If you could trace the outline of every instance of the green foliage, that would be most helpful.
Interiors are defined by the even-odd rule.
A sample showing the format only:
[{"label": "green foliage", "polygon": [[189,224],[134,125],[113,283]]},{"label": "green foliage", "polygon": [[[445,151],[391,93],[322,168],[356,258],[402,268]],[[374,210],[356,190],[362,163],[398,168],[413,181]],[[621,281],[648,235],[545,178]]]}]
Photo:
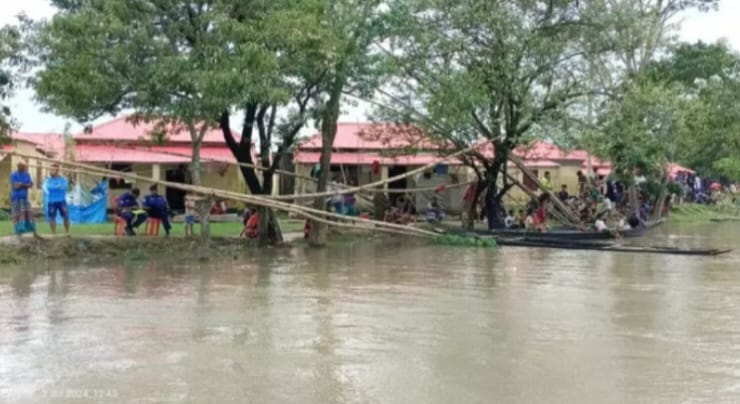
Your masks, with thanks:
[{"label": "green foliage", "polygon": [[599,126],[601,130],[592,141],[599,155],[613,163],[615,176],[627,183],[632,183],[635,175],[641,175],[651,179],[661,179],[665,177],[665,168],[677,153],[678,145],[674,139],[687,136],[692,132],[692,122],[690,118],[697,115],[696,111],[701,109],[701,105],[695,100],[685,96],[680,85],[654,83],[646,80],[637,80],[629,85],[620,99],[609,104],[604,113],[600,118]]},{"label": "green foliage", "polygon": [[171,117],[182,122],[212,122],[224,108],[242,97],[244,88],[261,91],[273,80],[276,62],[270,53],[256,41],[242,42],[245,32],[233,29],[233,20],[229,15],[229,2],[208,1],[196,3],[172,0],[150,2],[108,1],[93,0],[68,4],[49,22],[40,26],[36,38],[38,47],[44,51],[42,59],[45,68],[38,73],[36,88],[39,100],[58,113],[87,121],[104,114],[114,114],[130,108],[143,115]]},{"label": "green foliage", "polygon": [[740,179],[740,157],[736,154],[731,157],[725,157],[718,160],[714,162],[712,166],[716,172],[731,179],[735,180]]},{"label": "green foliage", "polygon": [[495,240],[491,238],[487,239],[477,237],[453,235],[441,235],[434,238],[432,241],[435,244],[449,246],[472,247],[495,248],[496,244]]},{"label": "green foliage", "polygon": [[0,143],[7,141],[7,137],[13,125],[10,107],[5,103],[11,94],[14,80],[12,68],[20,50],[19,35],[16,29],[8,26],[0,28]]},{"label": "green foliage", "polygon": [[680,44],[668,58],[651,64],[646,71],[645,76],[648,80],[661,85],[674,85],[679,84],[683,87],[682,96],[695,98],[699,106],[690,117],[692,130],[676,137],[677,148],[675,158],[679,161],[707,175],[719,175],[740,180],[740,176],[734,168],[733,161],[740,152],[740,56],[723,43],[707,44],[699,42],[692,44]]}]

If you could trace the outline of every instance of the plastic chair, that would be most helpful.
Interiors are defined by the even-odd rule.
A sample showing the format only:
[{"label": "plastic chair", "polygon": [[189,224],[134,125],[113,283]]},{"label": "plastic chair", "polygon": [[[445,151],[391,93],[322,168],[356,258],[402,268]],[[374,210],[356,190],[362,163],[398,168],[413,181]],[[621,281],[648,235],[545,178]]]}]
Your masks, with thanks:
[{"label": "plastic chair", "polygon": [[146,227],[145,232],[147,236],[158,236],[159,234],[160,227],[161,223],[161,219],[149,218],[146,223]]},{"label": "plastic chair", "polygon": [[119,216],[115,216],[114,225],[114,235],[119,237],[124,235],[125,234],[126,222],[124,219]]}]

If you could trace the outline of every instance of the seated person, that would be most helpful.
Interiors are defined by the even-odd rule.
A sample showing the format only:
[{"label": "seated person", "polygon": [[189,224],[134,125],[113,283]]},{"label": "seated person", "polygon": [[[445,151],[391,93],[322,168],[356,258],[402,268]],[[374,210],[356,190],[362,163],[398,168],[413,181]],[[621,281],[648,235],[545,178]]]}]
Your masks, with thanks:
[{"label": "seated person", "polygon": [[515,227],[514,211],[510,209],[504,219],[504,224],[507,229],[511,229]]},{"label": "seated person", "polygon": [[158,194],[158,189],[157,185],[153,185],[149,188],[151,193],[145,197],[142,206],[147,211],[149,218],[161,220],[166,236],[170,235],[171,226],[169,218],[169,208],[167,200],[162,195]]},{"label": "seated person", "polygon": [[525,220],[524,229],[529,230],[533,230],[535,227],[533,212],[528,212],[528,213]]},{"label": "seated person", "polygon": [[444,218],[444,212],[440,204],[437,196],[435,195],[428,204],[426,217],[427,221],[436,223],[440,223]]},{"label": "seated person", "polygon": [[227,213],[227,206],[225,201],[221,200],[214,204],[214,205],[211,211],[212,216],[213,215],[222,215]]},{"label": "seated person", "polygon": [[415,210],[410,200],[405,197],[400,197],[397,201],[398,212],[400,216],[398,223],[401,224],[407,224],[414,221]]},{"label": "seated person", "polygon": [[243,224],[243,229],[240,235],[241,236],[246,236],[247,230],[247,224],[249,220],[254,213],[256,213],[256,209],[248,207],[244,209],[242,222]]},{"label": "seated person", "polygon": [[608,231],[608,228],[605,221],[605,214],[603,213],[599,215],[598,215],[594,223],[595,229],[599,232],[603,232]]},{"label": "seated person", "polygon": [[547,209],[549,202],[549,194],[542,194],[538,199],[539,206],[535,212],[534,219],[533,219],[535,227],[539,232],[543,232],[547,231],[548,227],[548,216]]},{"label": "seated person", "polygon": [[521,229],[525,229],[528,215],[524,209],[520,209],[519,212],[516,222],[516,228]]},{"label": "seated person", "polygon": [[246,226],[244,230],[246,237],[252,239],[256,239],[259,235],[260,217],[259,213],[254,209],[246,222]]},{"label": "seated person", "polygon": [[135,229],[147,220],[147,213],[139,208],[138,197],[140,196],[140,192],[138,188],[134,188],[130,191],[123,194],[118,198],[117,215],[126,221],[126,226],[125,230],[127,235],[131,236],[135,236]]},{"label": "seated person", "polygon": [[565,184],[564,183],[561,187],[561,191],[558,193],[558,197],[561,201],[566,202],[570,197],[570,196],[567,189],[567,185]]}]

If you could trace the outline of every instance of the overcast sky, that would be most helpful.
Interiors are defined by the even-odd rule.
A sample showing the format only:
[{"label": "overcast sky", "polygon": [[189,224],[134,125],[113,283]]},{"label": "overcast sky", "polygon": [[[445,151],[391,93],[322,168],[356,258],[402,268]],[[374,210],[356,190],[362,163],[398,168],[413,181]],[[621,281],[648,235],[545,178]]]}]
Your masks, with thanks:
[{"label": "overcast sky", "polygon": [[[683,15],[680,35],[683,40],[693,41],[697,40],[712,41],[722,38],[726,38],[733,48],[740,51],[740,27],[738,27],[738,16],[740,16],[740,0],[720,0],[719,11],[707,13],[691,12]],[[23,90],[17,92],[10,102],[13,114],[23,132],[62,132],[67,121],[72,125],[73,132],[78,131],[80,127],[77,123],[54,115],[42,113],[38,105],[33,102],[33,92],[29,90]],[[24,13],[30,17],[36,19],[48,18],[54,13],[47,0],[24,0],[20,1],[6,0],[1,0],[3,4],[0,13],[0,25],[13,22],[17,14]],[[352,108],[340,118],[345,121],[366,121],[362,108]]]}]

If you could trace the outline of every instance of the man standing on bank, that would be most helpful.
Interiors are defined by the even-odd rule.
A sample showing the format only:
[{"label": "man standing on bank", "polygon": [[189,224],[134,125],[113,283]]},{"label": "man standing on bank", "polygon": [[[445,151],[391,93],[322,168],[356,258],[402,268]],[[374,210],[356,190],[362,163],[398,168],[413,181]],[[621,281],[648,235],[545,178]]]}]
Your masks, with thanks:
[{"label": "man standing on bank", "polygon": [[65,235],[69,235],[70,227],[69,213],[66,201],[66,196],[69,184],[68,180],[64,176],[60,175],[60,168],[59,164],[53,164],[51,174],[45,181],[43,187],[44,193],[47,203],[48,216],[51,230],[53,234],[56,234],[56,225],[57,217],[60,213],[64,222]]},{"label": "man standing on bank", "polygon": [[11,215],[16,235],[20,239],[24,233],[33,233],[35,238],[40,238],[36,231],[33,215],[28,198],[28,190],[33,187],[33,181],[28,171],[28,167],[26,161],[20,161],[17,165],[17,171],[13,172],[10,177],[11,189]]}]

